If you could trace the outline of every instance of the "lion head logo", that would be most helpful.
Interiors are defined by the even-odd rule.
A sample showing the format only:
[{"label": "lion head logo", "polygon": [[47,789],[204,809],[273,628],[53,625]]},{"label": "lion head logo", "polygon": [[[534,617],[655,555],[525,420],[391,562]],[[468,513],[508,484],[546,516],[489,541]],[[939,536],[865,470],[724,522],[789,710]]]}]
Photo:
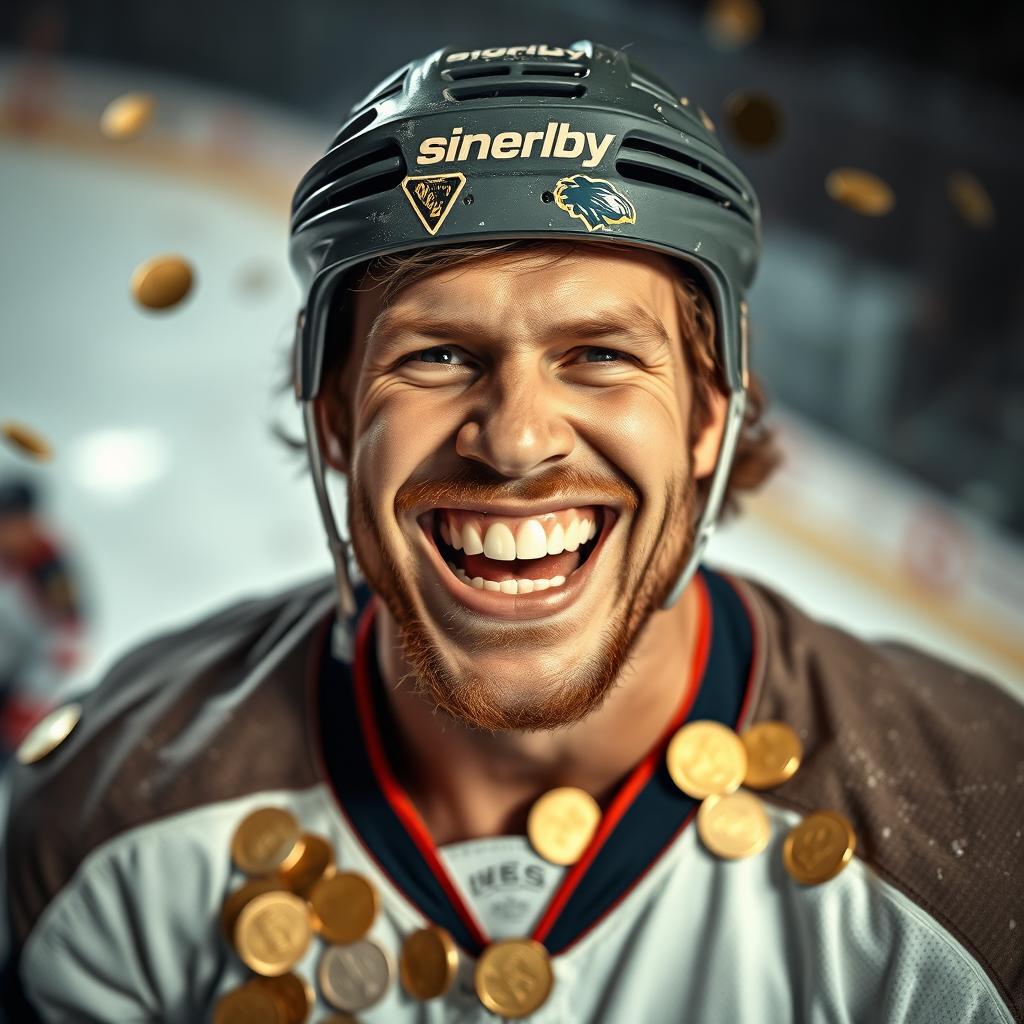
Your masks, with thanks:
[{"label": "lion head logo", "polygon": [[611,182],[605,179],[593,178],[581,173],[558,180],[553,193],[556,204],[573,218],[582,220],[590,232],[610,225],[636,222],[637,211],[633,203]]}]

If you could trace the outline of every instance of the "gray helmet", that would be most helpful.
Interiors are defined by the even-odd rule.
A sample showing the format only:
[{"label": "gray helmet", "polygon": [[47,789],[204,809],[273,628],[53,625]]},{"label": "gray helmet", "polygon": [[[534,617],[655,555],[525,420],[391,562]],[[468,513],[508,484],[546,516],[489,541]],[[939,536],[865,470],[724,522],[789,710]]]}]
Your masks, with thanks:
[{"label": "gray helmet", "polygon": [[337,309],[335,293],[351,269],[379,255],[450,244],[531,238],[572,239],[637,246],[689,262],[704,278],[716,310],[718,355],[730,396],[725,432],[691,558],[664,607],[674,605],[694,571],[715,524],[743,419],[747,370],[746,291],[754,275],[760,248],[760,212],[750,183],[725,154],[706,115],[620,51],[583,40],[568,47],[530,45],[459,51],[447,48],[405,66],[358,103],[324,155],[303,178],[293,200],[291,258],[307,298],[299,318],[295,351],[295,391],[305,407],[304,419],[313,478],[338,571],[343,607],[351,607],[347,543],[340,538],[326,490],[312,407],[321,384],[328,316]]}]

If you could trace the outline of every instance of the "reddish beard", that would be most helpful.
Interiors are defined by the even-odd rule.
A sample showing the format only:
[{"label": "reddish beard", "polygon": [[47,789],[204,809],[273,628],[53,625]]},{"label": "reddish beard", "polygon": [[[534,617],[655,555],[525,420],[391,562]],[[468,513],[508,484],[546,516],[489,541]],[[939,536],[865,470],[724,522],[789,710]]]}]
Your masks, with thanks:
[{"label": "reddish beard", "polygon": [[[619,577],[614,612],[593,648],[582,657],[575,655],[559,668],[557,678],[531,679],[527,685],[517,686],[470,672],[455,672],[417,613],[407,569],[404,575],[391,550],[384,544],[377,518],[357,472],[351,474],[347,521],[355,555],[372,589],[385,603],[399,629],[402,648],[416,691],[436,708],[463,725],[497,732],[549,730],[577,723],[601,706],[613,689],[623,667],[650,616],[662,606],[693,550],[696,490],[689,466],[667,485],[665,511],[646,556],[628,561]],[[469,463],[447,482],[427,481],[403,486],[394,499],[397,516],[422,507],[461,507],[472,502],[539,501],[575,493],[600,496],[634,514],[640,505],[635,492],[622,482],[562,469],[547,476],[512,482],[487,474],[484,468]],[[564,627],[529,621],[482,625],[474,617],[470,650],[508,650],[511,676],[521,649],[557,648],[564,640]],[[454,622],[452,631],[464,648],[468,639]]]}]

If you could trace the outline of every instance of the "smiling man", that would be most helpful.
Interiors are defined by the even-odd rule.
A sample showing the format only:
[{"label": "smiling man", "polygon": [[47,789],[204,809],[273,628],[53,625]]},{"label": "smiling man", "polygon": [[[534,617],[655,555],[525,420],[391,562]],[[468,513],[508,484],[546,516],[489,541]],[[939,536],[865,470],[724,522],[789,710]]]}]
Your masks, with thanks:
[{"label": "smiling man", "polygon": [[[760,251],[758,203],[699,111],[621,52],[586,42],[441,51],[401,69],[362,101],[295,194],[291,252],[305,292],[293,363],[313,480],[335,566],[334,579],[235,607],[128,655],[82,704],[63,709],[25,741],[10,843],[11,910],[24,1019],[296,1024],[334,1009],[371,1023],[527,1019],[538,1022],[986,1022],[1022,1020],[1021,711],[988,683],[899,645],[866,643],[807,616],[765,587],[717,573],[699,563],[721,510],[768,477],[775,460],[757,383],[748,375],[745,295]],[[328,485],[333,476],[348,486],[343,530]]]}]

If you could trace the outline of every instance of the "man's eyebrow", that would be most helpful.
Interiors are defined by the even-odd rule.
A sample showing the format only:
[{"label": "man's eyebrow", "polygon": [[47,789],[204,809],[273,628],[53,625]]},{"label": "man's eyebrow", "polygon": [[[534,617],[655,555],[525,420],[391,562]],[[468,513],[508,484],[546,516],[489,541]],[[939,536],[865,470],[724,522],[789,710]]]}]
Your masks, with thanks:
[{"label": "man's eyebrow", "polygon": [[[616,336],[632,337],[637,340],[652,339],[660,345],[670,344],[670,338],[662,321],[637,301],[605,311],[598,310],[554,324],[545,333],[548,338],[564,337],[580,339]],[[479,336],[489,333],[489,329],[476,326],[464,316],[450,317],[434,314],[421,309],[404,310],[400,307],[391,307],[382,311],[374,320],[367,334],[368,345],[405,332],[437,338],[454,339],[471,335]]]}]

